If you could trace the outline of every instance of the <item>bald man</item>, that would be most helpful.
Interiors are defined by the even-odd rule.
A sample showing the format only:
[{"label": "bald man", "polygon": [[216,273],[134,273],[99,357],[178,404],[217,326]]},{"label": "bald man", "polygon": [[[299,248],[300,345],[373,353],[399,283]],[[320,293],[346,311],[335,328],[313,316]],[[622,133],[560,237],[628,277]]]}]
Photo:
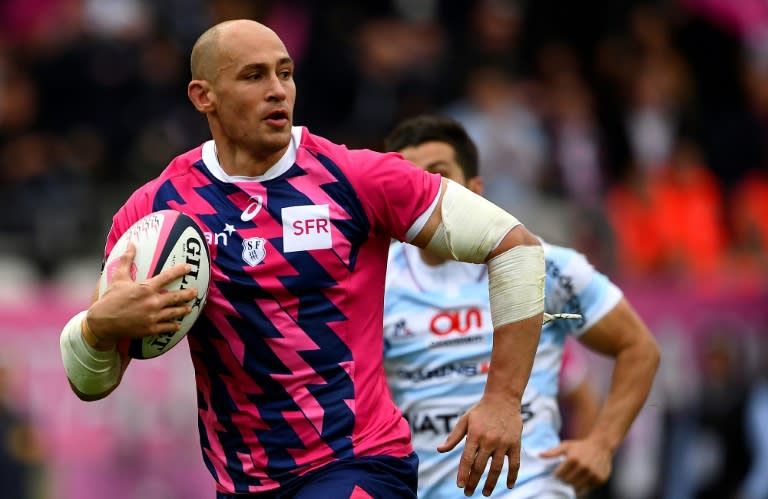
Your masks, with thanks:
[{"label": "bald man", "polygon": [[[493,360],[483,398],[462,417],[439,450],[447,453],[466,437],[455,483],[471,496],[487,468],[483,494],[490,494],[507,462],[506,487],[513,487],[519,465],[522,393],[530,373],[543,315],[544,260],[540,243],[514,217],[462,187],[414,167],[399,155],[347,149],[292,124],[295,99],[294,64],[281,40],[271,29],[250,20],[222,22],[204,33],[193,47],[188,95],[195,108],[207,117],[213,139],[175,158],[159,176],[138,189],[116,213],[106,244],[105,257],[132,223],[155,210],[174,209],[193,217],[210,237],[212,280],[205,309],[187,336],[196,373],[200,438],[205,463],[216,481],[217,498],[262,497],[318,498],[415,498],[418,460],[411,445],[409,425],[390,397],[382,364],[384,279],[390,239],[404,240],[450,258],[487,264],[494,334]],[[62,360],[74,392],[83,400],[102,399],[118,386],[130,360],[123,347],[127,339],[178,330],[178,319],[188,313],[196,289],[164,293],[161,287],[190,271],[182,264],[139,284],[129,278],[135,250],[132,245],[121,258],[109,289],[65,325],[61,337]]]}]

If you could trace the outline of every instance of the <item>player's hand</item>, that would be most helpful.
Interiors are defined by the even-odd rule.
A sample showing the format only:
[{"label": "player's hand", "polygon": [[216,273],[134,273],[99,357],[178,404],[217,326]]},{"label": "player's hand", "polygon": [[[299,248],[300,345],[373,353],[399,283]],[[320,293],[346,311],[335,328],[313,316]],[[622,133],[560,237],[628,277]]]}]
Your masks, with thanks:
[{"label": "player's hand", "polygon": [[522,420],[519,401],[501,398],[489,398],[485,396],[459,419],[456,426],[441,446],[436,449],[440,452],[446,452],[452,449],[466,436],[465,446],[460,460],[457,478],[457,486],[464,489],[464,494],[469,497],[473,494],[490,458],[490,469],[482,492],[486,497],[491,494],[501,473],[505,457],[509,459],[509,472],[507,478],[507,487],[512,488],[516,480],[520,461],[520,443],[522,428]]},{"label": "player's hand", "polygon": [[588,438],[581,440],[566,440],[556,447],[542,452],[538,455],[545,458],[551,458],[563,455],[565,458],[555,471],[555,475],[560,479],[572,485],[576,491],[580,495],[606,482],[610,475],[612,467],[612,460],[613,454],[607,446],[593,439]]},{"label": "player's hand", "polygon": [[110,285],[102,296],[90,306],[86,321],[91,334],[103,344],[114,343],[123,338],[137,338],[162,333],[176,332],[179,328],[178,321],[191,311],[191,307],[186,303],[197,296],[197,290],[193,288],[169,292],[163,288],[175,280],[182,277],[192,270],[188,264],[178,264],[141,283],[132,281],[130,271],[136,250],[131,242],[115,268]]}]

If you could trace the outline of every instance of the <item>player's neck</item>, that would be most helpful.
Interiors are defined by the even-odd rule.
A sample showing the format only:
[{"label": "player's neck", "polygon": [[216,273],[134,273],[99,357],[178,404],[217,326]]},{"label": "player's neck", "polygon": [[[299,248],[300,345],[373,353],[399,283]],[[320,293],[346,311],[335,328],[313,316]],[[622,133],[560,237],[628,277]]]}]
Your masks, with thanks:
[{"label": "player's neck", "polygon": [[230,176],[237,176],[254,177],[263,175],[282,158],[290,144],[278,150],[262,152],[256,152],[247,150],[233,146],[226,146],[220,147],[216,141],[214,149],[218,161],[223,171]]},{"label": "player's neck", "polygon": [[430,266],[437,266],[441,265],[446,262],[446,259],[421,248],[419,252],[421,258],[424,263]]}]

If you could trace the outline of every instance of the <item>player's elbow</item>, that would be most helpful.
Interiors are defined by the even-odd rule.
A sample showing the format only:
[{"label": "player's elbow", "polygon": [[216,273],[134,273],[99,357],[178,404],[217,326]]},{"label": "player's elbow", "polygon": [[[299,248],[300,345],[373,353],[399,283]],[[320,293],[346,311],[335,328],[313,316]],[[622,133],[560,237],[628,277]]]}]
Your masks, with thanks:
[{"label": "player's elbow", "polygon": [[518,246],[541,246],[540,240],[523,225],[519,224],[507,232],[507,233],[496,248],[489,254],[489,259],[494,257],[506,251]]},{"label": "player's elbow", "polygon": [[647,328],[643,328],[643,334],[634,335],[633,341],[629,344],[627,349],[633,365],[647,373],[651,376],[655,376],[661,361],[661,354],[659,346],[656,340]]},{"label": "player's elbow", "polygon": [[655,375],[656,372],[660,364],[661,360],[661,353],[660,348],[657,342],[654,337],[649,334],[645,342],[644,348],[646,357],[650,368]]},{"label": "player's elbow", "polygon": [[88,402],[92,402],[100,400],[105,398],[114,391],[114,390],[118,385],[116,384],[107,390],[99,393],[85,393],[77,388],[70,380],[69,383],[70,387],[73,392],[81,401]]}]

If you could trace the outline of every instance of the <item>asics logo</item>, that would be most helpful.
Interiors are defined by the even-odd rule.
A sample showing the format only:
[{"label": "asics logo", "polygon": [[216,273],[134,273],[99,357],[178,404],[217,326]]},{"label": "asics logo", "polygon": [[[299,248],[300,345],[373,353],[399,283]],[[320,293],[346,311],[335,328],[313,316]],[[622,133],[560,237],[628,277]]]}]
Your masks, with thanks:
[{"label": "asics logo", "polygon": [[245,222],[251,221],[259,212],[261,210],[263,203],[263,199],[261,195],[257,195],[249,197],[252,201],[241,214],[241,220]]}]

